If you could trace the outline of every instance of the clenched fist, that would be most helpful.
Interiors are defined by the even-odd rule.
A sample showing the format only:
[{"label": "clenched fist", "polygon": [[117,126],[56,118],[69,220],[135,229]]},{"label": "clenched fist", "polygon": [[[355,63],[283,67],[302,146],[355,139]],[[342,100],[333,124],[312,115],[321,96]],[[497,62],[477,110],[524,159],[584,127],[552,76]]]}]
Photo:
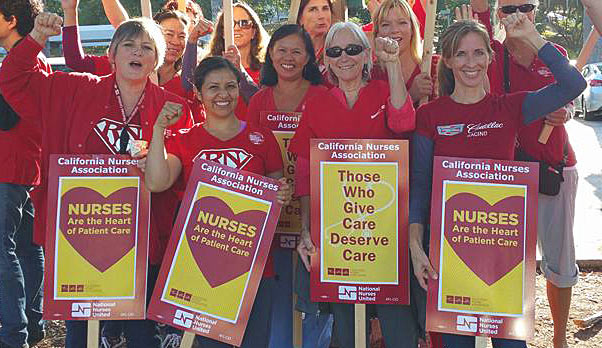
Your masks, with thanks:
[{"label": "clenched fist", "polygon": [[175,124],[179,119],[182,114],[183,106],[180,104],[168,101],[164,105],[157,118],[154,126],[159,127],[165,129]]},{"label": "clenched fist", "polygon": [[528,18],[525,14],[518,12],[501,19],[505,28],[508,38],[524,38],[537,32],[534,25]]},{"label": "clenched fist", "polygon": [[395,62],[398,61],[399,49],[398,42],[389,38],[383,37],[377,37],[375,40],[375,54],[378,59],[383,63]]},{"label": "clenched fist", "polygon": [[42,46],[44,46],[46,41],[49,37],[61,34],[63,19],[59,16],[53,13],[44,12],[38,15],[35,20],[34,27],[30,35]]}]

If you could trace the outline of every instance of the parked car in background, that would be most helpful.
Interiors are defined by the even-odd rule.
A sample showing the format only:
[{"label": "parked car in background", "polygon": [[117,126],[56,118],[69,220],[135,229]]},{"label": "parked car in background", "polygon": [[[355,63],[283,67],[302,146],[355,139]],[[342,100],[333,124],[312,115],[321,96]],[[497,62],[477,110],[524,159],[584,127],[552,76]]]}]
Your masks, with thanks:
[{"label": "parked car in background", "polygon": [[587,83],[587,87],[579,97],[575,101],[575,111],[576,115],[581,115],[586,120],[593,120],[602,114],[602,63],[594,63],[583,66],[582,73]]}]

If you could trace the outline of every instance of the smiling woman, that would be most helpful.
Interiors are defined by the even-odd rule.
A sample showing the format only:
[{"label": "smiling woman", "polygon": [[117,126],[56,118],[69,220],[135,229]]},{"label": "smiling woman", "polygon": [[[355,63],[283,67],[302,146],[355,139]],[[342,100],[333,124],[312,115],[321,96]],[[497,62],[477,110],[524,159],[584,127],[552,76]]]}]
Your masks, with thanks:
[{"label": "smiling woman", "polygon": [[[181,175],[186,182],[190,176],[194,160],[198,158],[217,162],[237,169],[241,169],[265,176],[281,179],[283,175],[283,164],[278,144],[273,134],[267,129],[240,121],[234,114],[239,95],[238,84],[241,78],[240,73],[229,61],[221,57],[210,57],[201,61],[194,74],[194,83],[207,114],[205,122],[171,138],[165,143],[163,135],[166,129],[177,120],[159,116],[154,126],[154,133],[147,159],[145,182],[150,190],[156,192],[165,190],[172,186]],[[271,319],[272,292],[274,277],[272,255],[270,251],[264,270],[263,277],[258,290],[241,347],[250,348],[269,346],[269,330]],[[289,202],[290,196],[288,185],[283,184],[278,192],[278,198],[281,203]],[[197,337],[202,346],[220,347],[230,346],[205,337]],[[238,162],[231,159],[238,156],[242,153],[246,154],[249,160]]]},{"label": "smiling woman", "polygon": [[[136,19],[123,22],[116,31],[110,46],[108,56],[114,67],[114,74],[101,77],[90,74],[60,73],[44,73],[37,70],[37,57],[49,36],[60,34],[62,21],[56,14],[43,13],[37,16],[33,32],[11,51],[0,69],[0,84],[4,97],[20,115],[30,117],[29,121],[42,125],[43,134],[42,153],[43,175],[48,173],[49,155],[58,153],[71,154],[128,154],[136,140],[150,141],[152,134],[152,125],[165,105],[170,106],[180,114],[179,121],[170,127],[172,132],[192,126],[191,114],[184,100],[151,83],[148,75],[163,63],[166,44],[160,27],[150,19]],[[155,221],[166,214],[174,213],[175,205],[160,204],[161,212],[154,209],[151,213],[149,260],[149,287],[151,287],[163,254],[160,234],[162,230]],[[124,321],[123,325],[128,347],[158,348],[160,343],[155,334],[155,324],[151,321]],[[86,322],[68,321],[66,341],[68,347],[86,347]],[[43,184],[36,190],[40,196],[47,196],[47,177],[42,177]],[[46,206],[36,206],[37,219],[45,220]],[[152,205],[157,206],[157,196],[152,196]],[[36,112],[21,112],[34,107]]]}]

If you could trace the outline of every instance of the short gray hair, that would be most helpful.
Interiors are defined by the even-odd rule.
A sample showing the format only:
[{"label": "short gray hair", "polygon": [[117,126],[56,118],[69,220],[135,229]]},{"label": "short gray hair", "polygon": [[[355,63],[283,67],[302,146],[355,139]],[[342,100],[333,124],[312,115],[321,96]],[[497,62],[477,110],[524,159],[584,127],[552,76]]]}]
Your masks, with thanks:
[{"label": "short gray hair", "polygon": [[[349,30],[365,49],[371,49],[370,42],[363,30],[356,24],[352,22],[339,22],[332,25],[325,39],[324,50],[330,48],[335,35],[342,30]],[[370,80],[373,66],[373,62],[370,56],[367,58],[367,62],[362,69],[362,79],[366,81]],[[328,78],[333,84],[338,85],[338,78],[328,66]]]},{"label": "short gray hair", "polygon": [[155,51],[155,70],[163,64],[166,50],[166,42],[160,26],[151,19],[142,17],[128,20],[122,23],[117,29],[114,34],[109,47],[109,55],[114,57],[117,51],[118,46],[124,41],[139,37],[140,35],[147,34],[153,44]]}]

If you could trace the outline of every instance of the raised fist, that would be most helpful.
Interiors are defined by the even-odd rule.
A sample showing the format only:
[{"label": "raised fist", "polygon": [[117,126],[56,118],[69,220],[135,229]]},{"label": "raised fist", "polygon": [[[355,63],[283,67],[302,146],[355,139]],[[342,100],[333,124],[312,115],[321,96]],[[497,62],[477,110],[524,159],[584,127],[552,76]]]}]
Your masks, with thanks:
[{"label": "raised fist", "polygon": [[183,106],[177,103],[167,101],[164,105],[157,118],[155,122],[155,126],[165,129],[173,125],[178,121],[182,114]]},{"label": "raised fist", "polygon": [[537,34],[536,28],[532,22],[528,18],[525,14],[518,12],[501,19],[506,31],[506,33],[508,38],[525,38],[530,35]]},{"label": "raised fist", "polygon": [[41,37],[45,41],[49,37],[61,34],[63,19],[59,16],[53,13],[44,12],[38,15],[35,20],[34,27],[32,33],[34,32]]},{"label": "raised fist", "polygon": [[200,37],[201,37],[212,32],[213,32],[213,23],[210,21],[206,19],[201,17],[198,22],[194,27],[191,27],[189,38],[189,42],[193,42],[196,43]]},{"label": "raised fist", "polygon": [[390,62],[394,62],[398,60],[399,51],[399,47],[397,41],[384,37],[377,37],[375,40],[375,55],[381,62],[385,63]]}]

